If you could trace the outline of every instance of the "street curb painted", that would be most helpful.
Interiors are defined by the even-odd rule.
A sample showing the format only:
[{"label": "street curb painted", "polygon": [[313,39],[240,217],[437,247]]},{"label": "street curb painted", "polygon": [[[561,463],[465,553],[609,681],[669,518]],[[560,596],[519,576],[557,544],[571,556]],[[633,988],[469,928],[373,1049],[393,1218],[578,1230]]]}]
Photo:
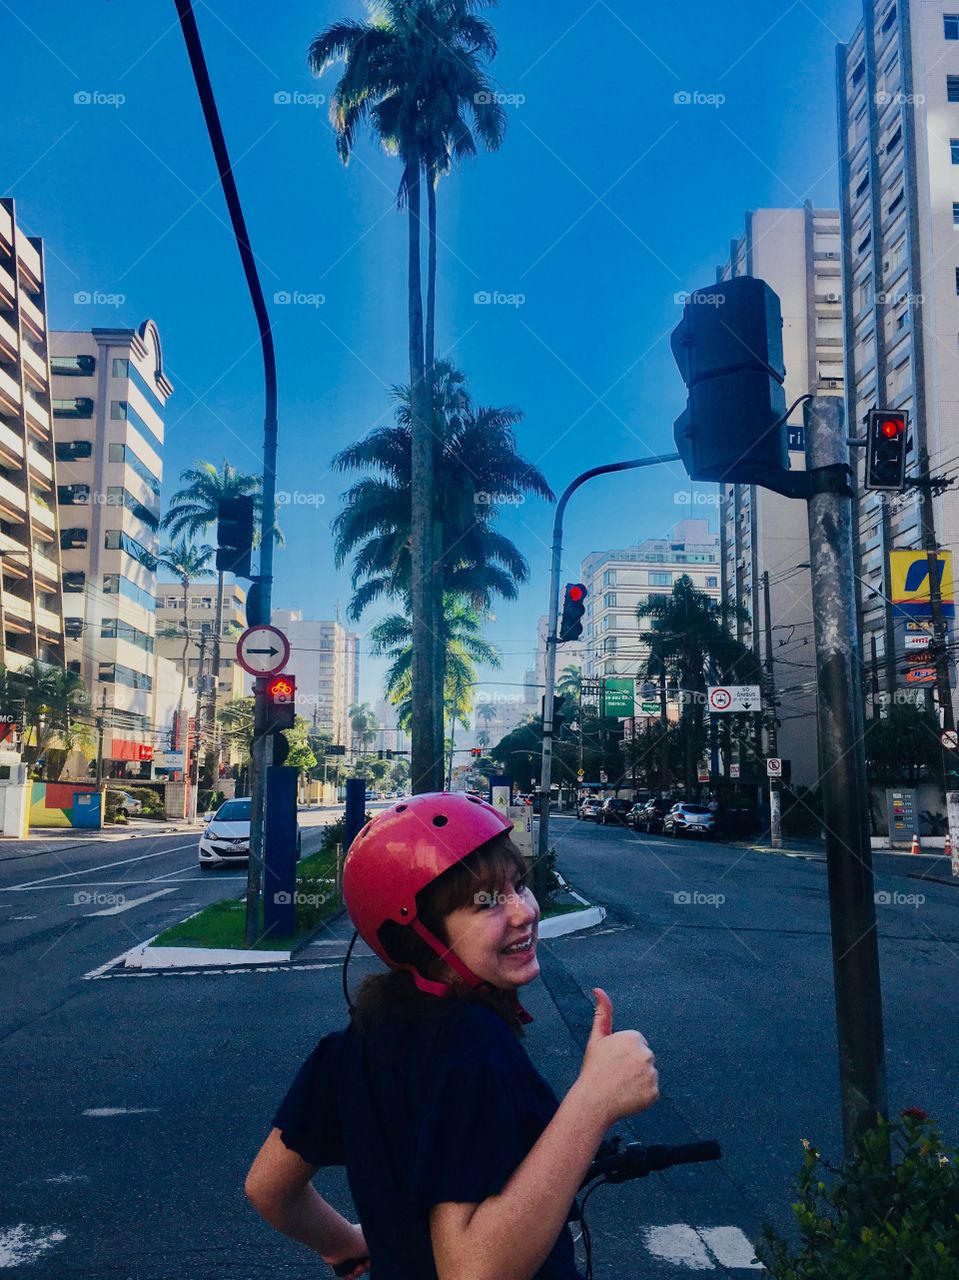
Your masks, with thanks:
[{"label": "street curb painted", "polygon": [[571,912],[541,920],[538,927],[538,937],[543,938],[553,938],[594,927],[604,921],[607,913],[603,907],[591,906],[584,910]]},{"label": "street curb painted", "polygon": [[291,951],[240,950],[231,948],[155,947],[150,945],[152,939],[131,949],[124,958],[122,967],[130,969],[155,970],[213,967],[220,968],[232,966],[273,965],[291,961]]}]

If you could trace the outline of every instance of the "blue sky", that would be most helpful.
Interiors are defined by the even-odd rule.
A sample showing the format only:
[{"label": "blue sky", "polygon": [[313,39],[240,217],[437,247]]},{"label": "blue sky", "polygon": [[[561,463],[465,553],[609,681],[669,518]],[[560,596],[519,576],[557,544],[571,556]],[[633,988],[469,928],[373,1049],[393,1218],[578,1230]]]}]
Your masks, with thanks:
[{"label": "blue sky", "polygon": [[[438,349],[467,372],[477,401],[521,407],[520,445],[559,493],[578,472],[600,463],[672,450],[671,425],[685,398],[666,340],[680,316],[676,293],[711,281],[748,209],[836,203],[835,43],[850,36],[860,16],[854,0],[643,5],[569,0],[533,5],[506,0],[492,14],[501,45],[492,73],[511,101],[505,145],[442,182],[439,195]],[[50,327],[67,329],[157,321],[175,394],[167,406],[166,497],[179,471],[201,457],[258,470],[262,440],[262,376],[256,332],[172,2],[46,1],[41,6],[2,5],[0,20],[8,53],[7,126],[0,141],[0,192],[17,198],[20,223],[46,241]],[[346,481],[327,469],[334,452],[389,418],[389,386],[406,378],[406,220],[394,210],[399,164],[364,139],[347,170],[336,157],[325,104],[336,71],[312,80],[305,59],[310,36],[333,20],[366,12],[359,0],[291,0],[268,6],[248,0],[197,0],[195,6],[265,292],[301,298],[273,305],[280,385],[279,489],[293,496],[280,515],[288,546],[278,555],[275,605],[323,618],[350,600],[348,574],[334,569],[329,527]],[[567,523],[565,574],[575,578],[583,555],[664,533],[685,511],[674,498],[691,487],[678,468],[600,479],[573,500]],[[536,617],[544,611],[551,507],[533,501],[502,512],[501,527],[527,555],[532,572],[516,603],[500,603],[487,633],[503,650],[502,681],[519,680],[533,657]],[[365,660],[361,695],[380,695],[380,664]],[[123,296],[119,304],[77,305],[80,291]],[[484,305],[474,299],[483,292],[513,299]]]}]

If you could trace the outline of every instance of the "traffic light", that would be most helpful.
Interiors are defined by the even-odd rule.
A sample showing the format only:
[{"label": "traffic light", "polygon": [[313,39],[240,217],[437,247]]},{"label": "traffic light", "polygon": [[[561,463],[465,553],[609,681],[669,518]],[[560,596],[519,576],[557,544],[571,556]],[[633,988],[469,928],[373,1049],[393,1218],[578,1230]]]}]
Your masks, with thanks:
[{"label": "traffic light", "polygon": [[554,736],[558,736],[564,722],[567,712],[568,695],[561,694],[554,696],[553,707],[553,714],[552,723]]},{"label": "traffic light", "polygon": [[585,611],[585,601],[588,593],[584,584],[580,583],[566,584],[562,614],[557,642],[559,644],[578,639],[582,635],[583,626],[582,621]]},{"label": "traffic light", "polygon": [[474,747],[470,749],[472,757],[482,757],[482,749],[479,747]]},{"label": "traffic light", "polygon": [[671,349],[689,393],[686,409],[674,424],[674,438],[686,470],[692,480],[775,485],[776,479],[789,470],[780,298],[762,279],[744,276],[715,284],[687,296],[682,320],[670,336]]},{"label": "traffic light", "polygon": [[219,499],[218,506],[216,568],[220,571],[232,572],[237,576],[250,578],[254,525],[254,500],[251,494]]},{"label": "traffic light", "polygon": [[902,491],[905,486],[906,455],[908,439],[908,415],[901,411],[873,410],[868,413],[865,482],[865,490]]},{"label": "traffic light", "polygon": [[266,694],[266,701],[268,717],[268,732],[275,732],[293,727],[295,719],[295,695],[296,691],[295,676],[284,673],[268,679]]}]

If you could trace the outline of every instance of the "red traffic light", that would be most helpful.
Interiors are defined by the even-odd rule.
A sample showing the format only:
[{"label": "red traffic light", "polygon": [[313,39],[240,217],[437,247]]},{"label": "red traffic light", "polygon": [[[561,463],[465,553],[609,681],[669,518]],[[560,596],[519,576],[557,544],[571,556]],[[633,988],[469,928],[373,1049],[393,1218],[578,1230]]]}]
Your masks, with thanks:
[{"label": "red traffic light", "polygon": [[574,602],[578,602],[584,598],[586,594],[586,588],[580,584],[574,584],[569,586],[568,591],[568,598]]},{"label": "red traffic light", "polygon": [[900,435],[905,431],[905,421],[901,418],[887,418],[882,423],[880,429],[882,435],[891,440]]},{"label": "red traffic light", "polygon": [[272,702],[281,703],[289,702],[295,700],[295,680],[292,676],[280,675],[270,681],[267,688],[268,697]]}]

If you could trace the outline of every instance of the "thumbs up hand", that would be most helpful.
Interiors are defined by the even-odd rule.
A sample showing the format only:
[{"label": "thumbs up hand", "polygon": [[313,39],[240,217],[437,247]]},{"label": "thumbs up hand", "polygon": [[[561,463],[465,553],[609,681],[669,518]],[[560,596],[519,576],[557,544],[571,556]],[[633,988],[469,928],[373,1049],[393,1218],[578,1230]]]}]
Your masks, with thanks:
[{"label": "thumbs up hand", "polygon": [[659,1099],[658,1075],[653,1054],[643,1036],[635,1030],[613,1031],[613,1012],[611,1000],[605,991],[596,987],[593,991],[596,1001],[593,1024],[583,1059],[579,1080],[585,1091],[604,1116],[607,1127],[623,1117],[646,1110]]}]

